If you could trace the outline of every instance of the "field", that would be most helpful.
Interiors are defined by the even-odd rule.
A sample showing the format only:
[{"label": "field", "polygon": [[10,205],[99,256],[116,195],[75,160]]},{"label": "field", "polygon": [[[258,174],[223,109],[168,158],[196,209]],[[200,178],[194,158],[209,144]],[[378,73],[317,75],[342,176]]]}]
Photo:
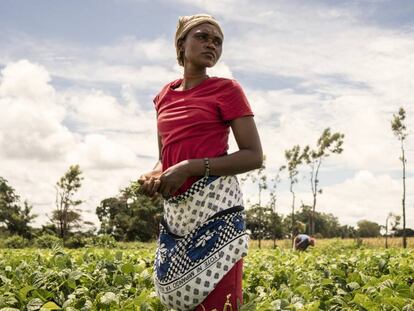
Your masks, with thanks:
[{"label": "field", "polygon": [[[353,241],[329,240],[320,242],[313,250],[301,253],[290,251],[288,241],[278,241],[279,248],[271,249],[272,241],[263,241],[264,248],[259,250],[254,240],[249,254],[245,259],[244,280],[245,304],[240,310],[414,310],[414,250],[410,248],[406,250],[398,248],[385,249],[375,244],[375,240],[367,240],[358,246]],[[63,249],[58,247],[52,250],[28,249],[15,250],[9,249],[0,249],[0,311],[28,310],[165,310],[154,295],[152,280],[152,263],[154,256],[155,244],[125,243],[114,249],[85,248],[76,250]]]}]

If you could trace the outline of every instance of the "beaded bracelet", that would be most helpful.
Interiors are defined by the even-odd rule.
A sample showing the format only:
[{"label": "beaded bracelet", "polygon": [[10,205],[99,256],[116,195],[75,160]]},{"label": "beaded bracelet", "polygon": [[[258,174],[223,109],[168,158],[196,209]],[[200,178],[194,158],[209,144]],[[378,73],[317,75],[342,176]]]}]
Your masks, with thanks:
[{"label": "beaded bracelet", "polygon": [[210,173],[210,165],[209,160],[208,158],[204,158],[204,161],[205,173],[204,177],[208,177]]}]

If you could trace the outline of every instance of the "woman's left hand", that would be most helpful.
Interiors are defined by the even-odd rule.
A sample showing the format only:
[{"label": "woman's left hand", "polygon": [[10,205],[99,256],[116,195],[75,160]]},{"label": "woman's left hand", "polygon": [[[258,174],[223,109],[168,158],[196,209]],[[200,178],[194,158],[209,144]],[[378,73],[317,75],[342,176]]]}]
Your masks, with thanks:
[{"label": "woman's left hand", "polygon": [[188,161],[183,161],[170,167],[163,172],[159,178],[161,184],[158,190],[158,194],[159,193],[166,199],[173,195],[184,183],[190,176],[188,168]]}]

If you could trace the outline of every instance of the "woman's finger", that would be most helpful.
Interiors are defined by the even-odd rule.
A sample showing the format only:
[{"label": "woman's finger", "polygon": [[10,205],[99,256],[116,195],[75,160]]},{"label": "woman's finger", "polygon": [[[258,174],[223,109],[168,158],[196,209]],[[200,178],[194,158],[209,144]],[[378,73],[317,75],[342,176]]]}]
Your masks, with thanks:
[{"label": "woman's finger", "polygon": [[158,188],[158,193],[163,194],[165,187],[166,189],[167,183],[163,180],[162,176],[159,178],[160,184]]},{"label": "woman's finger", "polygon": [[149,196],[152,196],[154,194],[153,190],[154,184],[156,180],[154,177],[150,177],[147,183],[147,191]]},{"label": "woman's finger", "polygon": [[156,179],[153,184],[153,186],[151,190],[151,191],[153,194],[157,193],[160,187],[161,183],[162,182],[158,179]]},{"label": "woman's finger", "polygon": [[150,192],[152,188],[151,181],[152,181],[151,178],[145,175],[143,175],[145,179],[144,183],[141,185],[140,189],[142,194],[147,195],[145,196],[150,196],[151,194]]},{"label": "woman's finger", "polygon": [[145,194],[143,195],[148,195],[148,182],[146,181],[141,185],[140,189],[140,193]]}]

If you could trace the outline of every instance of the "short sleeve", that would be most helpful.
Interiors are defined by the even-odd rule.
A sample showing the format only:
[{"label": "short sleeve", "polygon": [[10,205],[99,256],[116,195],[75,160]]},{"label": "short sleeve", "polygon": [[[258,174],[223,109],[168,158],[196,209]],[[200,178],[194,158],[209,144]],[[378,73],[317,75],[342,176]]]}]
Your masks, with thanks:
[{"label": "short sleeve", "polygon": [[158,113],[160,106],[160,104],[171,84],[172,83],[168,83],[168,84],[164,86],[158,94],[153,98],[153,102],[155,107],[155,109],[157,112]]},{"label": "short sleeve", "polygon": [[252,111],[249,103],[241,87],[237,81],[233,80],[226,80],[221,90],[221,94],[218,98],[218,107],[223,120],[226,121],[230,121],[241,117],[254,115]]},{"label": "short sleeve", "polygon": [[153,102],[155,106],[156,107],[158,103],[159,99],[159,94],[158,94],[153,98]]}]

